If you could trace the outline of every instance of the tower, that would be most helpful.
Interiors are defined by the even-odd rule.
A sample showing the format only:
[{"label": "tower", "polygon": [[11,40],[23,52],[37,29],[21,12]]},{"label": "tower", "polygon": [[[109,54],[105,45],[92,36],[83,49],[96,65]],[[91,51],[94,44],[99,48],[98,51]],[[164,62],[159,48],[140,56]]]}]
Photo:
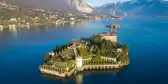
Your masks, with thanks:
[{"label": "tower", "polygon": [[75,60],[76,62],[76,67],[78,71],[83,71],[83,58],[79,56],[76,56]]}]

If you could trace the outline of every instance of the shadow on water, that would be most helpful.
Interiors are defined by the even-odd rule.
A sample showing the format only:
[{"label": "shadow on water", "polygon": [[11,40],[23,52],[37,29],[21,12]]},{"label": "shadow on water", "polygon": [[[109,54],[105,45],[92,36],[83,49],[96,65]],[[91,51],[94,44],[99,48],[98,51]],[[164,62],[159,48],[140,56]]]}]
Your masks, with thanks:
[{"label": "shadow on water", "polygon": [[75,84],[83,84],[84,78],[90,76],[98,75],[104,73],[102,74],[107,74],[115,76],[120,75],[122,71],[126,69],[127,68],[129,67],[127,66],[117,69],[105,70],[89,70],[81,72],[78,72],[77,74],[70,77],[66,77],[66,78],[55,76],[46,74],[42,74],[41,72],[41,76],[46,79],[60,81],[65,83],[69,83],[69,81],[75,81]]}]

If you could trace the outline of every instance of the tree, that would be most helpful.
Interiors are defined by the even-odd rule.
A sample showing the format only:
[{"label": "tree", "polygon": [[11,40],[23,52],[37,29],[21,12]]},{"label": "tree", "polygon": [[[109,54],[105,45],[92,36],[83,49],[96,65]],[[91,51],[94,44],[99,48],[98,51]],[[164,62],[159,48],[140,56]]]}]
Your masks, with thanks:
[{"label": "tree", "polygon": [[122,51],[123,49],[123,53],[128,53],[129,49],[128,44],[124,45]]},{"label": "tree", "polygon": [[96,55],[99,56],[100,56],[100,52],[99,48],[96,48]]},{"label": "tree", "polygon": [[92,42],[96,44],[100,44],[102,40],[101,38],[97,36],[93,36],[91,39]]},{"label": "tree", "polygon": [[117,44],[117,48],[121,48],[122,46],[122,45],[119,41]]},{"label": "tree", "polygon": [[119,61],[124,62],[127,58],[128,57],[124,55],[124,53],[120,55],[118,59]]},{"label": "tree", "polygon": [[45,54],[44,59],[44,61],[45,63],[50,60],[50,56],[47,54]]},{"label": "tree", "polygon": [[117,31],[114,29],[113,28],[112,34],[117,34]]},{"label": "tree", "polygon": [[52,61],[56,61],[57,59],[56,55],[55,57],[54,55],[51,59]]},{"label": "tree", "polygon": [[79,49],[79,55],[83,57],[86,56],[87,53],[86,48],[82,47]]},{"label": "tree", "polygon": [[53,51],[55,54],[57,52],[57,48],[54,48]]}]

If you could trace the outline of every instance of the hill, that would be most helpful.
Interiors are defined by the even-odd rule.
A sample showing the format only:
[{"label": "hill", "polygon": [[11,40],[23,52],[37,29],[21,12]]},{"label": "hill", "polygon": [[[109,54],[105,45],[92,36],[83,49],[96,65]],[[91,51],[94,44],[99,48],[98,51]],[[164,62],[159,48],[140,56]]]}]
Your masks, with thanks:
[{"label": "hill", "polygon": [[168,1],[158,0],[133,0],[131,1],[121,2],[115,3],[111,3],[105,4],[96,9],[95,11],[101,13],[111,14],[111,11],[115,9],[116,10],[116,14],[119,15],[124,15],[124,13],[128,15],[129,16],[166,16],[168,15],[168,11],[165,10],[168,10]]},{"label": "hill", "polygon": [[84,0],[6,0],[8,3],[24,7],[33,8],[44,9],[48,9],[54,11],[60,11],[65,12],[70,11],[79,12],[90,13],[92,12],[92,8],[91,8],[86,4]]}]

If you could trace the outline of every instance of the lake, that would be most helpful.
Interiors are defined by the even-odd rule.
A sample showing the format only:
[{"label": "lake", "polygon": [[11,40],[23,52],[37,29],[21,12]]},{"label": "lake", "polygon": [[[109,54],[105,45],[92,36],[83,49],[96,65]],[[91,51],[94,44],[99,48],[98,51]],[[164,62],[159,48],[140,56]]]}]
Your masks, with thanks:
[{"label": "lake", "polygon": [[[168,35],[168,19],[160,18],[126,18],[128,19],[105,21],[107,20],[97,21],[85,21],[79,24],[69,24],[52,26],[37,28],[30,28],[4,29],[0,31],[0,84],[104,84],[136,84],[168,84]],[[131,62],[129,66],[125,68],[116,70],[108,71],[87,71],[78,74],[72,77],[64,79],[56,77],[44,75],[40,74],[39,69],[39,65],[43,63],[43,58],[44,54],[51,51],[57,45],[64,44],[72,40],[79,39],[82,37],[90,37],[92,34],[111,31],[107,28],[104,27],[113,23],[117,23],[121,25],[121,27],[118,31],[118,41],[124,44],[128,44],[130,49],[129,53],[130,61]]]}]

